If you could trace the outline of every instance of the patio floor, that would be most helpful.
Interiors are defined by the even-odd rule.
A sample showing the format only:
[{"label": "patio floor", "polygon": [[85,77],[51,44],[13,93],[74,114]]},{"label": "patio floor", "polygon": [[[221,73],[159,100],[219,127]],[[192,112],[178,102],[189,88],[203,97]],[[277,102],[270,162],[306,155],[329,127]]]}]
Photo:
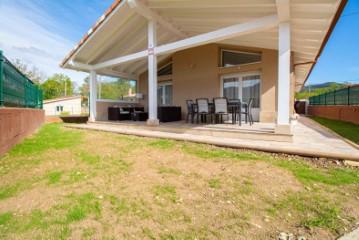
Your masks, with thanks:
[{"label": "patio floor", "polygon": [[87,129],[104,131],[141,136],[179,140],[210,144],[226,147],[254,149],[271,152],[278,152],[305,156],[335,158],[333,159],[359,160],[359,150],[342,139],[307,118],[302,116],[299,120],[297,125],[293,129],[293,135],[280,135],[274,134],[274,130],[275,124],[267,123],[255,123],[254,125],[244,124],[241,126],[229,124],[218,124],[214,125],[208,124],[190,124],[183,121],[179,122],[164,123],[159,126],[153,127],[148,126],[143,122],[133,122],[127,121],[116,122],[104,121],[85,124],[67,125],[72,128]]}]

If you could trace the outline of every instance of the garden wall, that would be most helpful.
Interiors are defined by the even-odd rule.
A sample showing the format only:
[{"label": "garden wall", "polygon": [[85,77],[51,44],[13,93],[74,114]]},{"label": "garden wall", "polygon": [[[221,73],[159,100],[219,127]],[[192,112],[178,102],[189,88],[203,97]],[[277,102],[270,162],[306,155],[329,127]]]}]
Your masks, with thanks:
[{"label": "garden wall", "polygon": [[15,108],[0,108],[0,156],[1,156],[25,138],[30,135],[37,131],[45,122],[45,114],[44,110],[37,109]]},{"label": "garden wall", "polygon": [[309,106],[308,109],[308,115],[310,115],[320,117],[345,121],[351,122],[357,124],[359,124],[359,106]]}]

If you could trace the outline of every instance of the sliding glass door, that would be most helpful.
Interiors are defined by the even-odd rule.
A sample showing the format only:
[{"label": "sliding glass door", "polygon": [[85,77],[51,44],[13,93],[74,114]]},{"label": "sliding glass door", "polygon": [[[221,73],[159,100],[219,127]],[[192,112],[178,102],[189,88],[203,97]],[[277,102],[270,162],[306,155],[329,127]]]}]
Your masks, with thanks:
[{"label": "sliding glass door", "polygon": [[261,91],[260,93],[261,85],[261,76],[259,72],[255,72],[251,73],[223,76],[221,79],[221,95],[230,99],[241,99],[242,102],[249,102],[250,98],[253,98],[252,110],[254,121],[259,121],[260,101]]},{"label": "sliding glass door", "polygon": [[158,106],[171,106],[172,104],[172,82],[165,82],[163,83],[159,82],[157,86],[157,102]]}]

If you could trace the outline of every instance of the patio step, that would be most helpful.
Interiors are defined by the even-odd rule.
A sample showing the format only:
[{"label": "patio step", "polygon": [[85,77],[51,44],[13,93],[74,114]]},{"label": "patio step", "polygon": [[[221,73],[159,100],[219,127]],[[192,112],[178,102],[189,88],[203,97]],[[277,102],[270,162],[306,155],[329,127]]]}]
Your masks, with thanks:
[{"label": "patio step", "polygon": [[104,126],[109,125],[116,128],[133,129],[173,133],[180,134],[186,134],[206,136],[210,136],[227,138],[242,139],[264,140],[266,141],[289,142],[293,142],[293,135],[277,134],[274,133],[274,129],[270,128],[242,128],[238,126],[234,126],[230,124],[226,125],[225,124],[207,125],[199,125],[185,124],[181,122],[165,123],[158,126],[149,126],[142,122],[131,122],[123,121],[119,122],[101,121],[97,121],[95,122],[88,122],[88,124],[93,125],[100,125]]}]

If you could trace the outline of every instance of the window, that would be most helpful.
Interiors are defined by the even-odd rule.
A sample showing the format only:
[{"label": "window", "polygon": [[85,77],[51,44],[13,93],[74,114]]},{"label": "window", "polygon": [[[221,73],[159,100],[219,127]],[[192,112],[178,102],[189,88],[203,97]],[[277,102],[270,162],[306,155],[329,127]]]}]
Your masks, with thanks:
[{"label": "window", "polygon": [[63,110],[63,106],[56,106],[56,111],[58,112],[62,112]]},{"label": "window", "polygon": [[242,79],[243,84],[242,91],[242,98],[244,102],[249,102],[250,98],[253,98],[253,103],[252,107],[255,108],[259,108],[260,104],[260,75],[251,75],[247,76],[243,76]]},{"label": "window", "polygon": [[128,102],[137,102],[136,96],[137,90],[137,81],[135,80],[122,79],[122,78],[106,76],[100,75],[98,79],[98,99],[101,100],[114,100]]},{"label": "window", "polygon": [[239,78],[237,77],[229,77],[231,78],[227,78],[223,79],[223,96],[227,97],[229,99],[238,99],[239,97]]},{"label": "window", "polygon": [[222,80],[223,96],[229,99],[240,99],[244,102],[249,102],[250,98],[253,98],[253,103],[252,108],[260,108],[260,96],[261,78],[260,74],[252,73],[254,74],[245,74],[233,76],[223,77]]},{"label": "window", "polygon": [[172,75],[172,62],[170,62],[168,63],[162,67],[157,71],[157,75],[160,76]]},{"label": "window", "polygon": [[171,106],[172,104],[172,94],[173,96],[172,89],[172,82],[166,82],[164,83],[158,83],[157,90],[157,104],[160,106]]},{"label": "window", "polygon": [[259,54],[244,52],[232,51],[226,50],[222,50],[222,67],[228,67],[232,66],[245,64],[256,63],[261,62],[261,55]]}]

